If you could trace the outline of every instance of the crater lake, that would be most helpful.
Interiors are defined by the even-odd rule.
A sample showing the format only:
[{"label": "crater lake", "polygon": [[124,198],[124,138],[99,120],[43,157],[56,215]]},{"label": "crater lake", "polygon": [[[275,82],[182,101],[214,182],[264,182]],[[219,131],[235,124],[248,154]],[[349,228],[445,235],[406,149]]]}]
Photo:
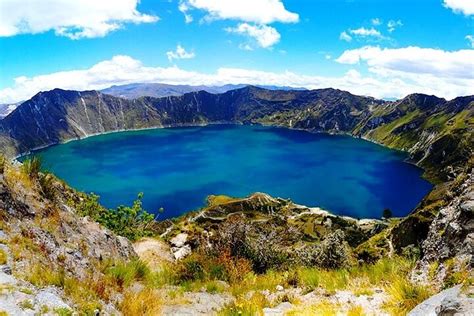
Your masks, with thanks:
[{"label": "crater lake", "polygon": [[161,208],[165,209],[158,219],[174,217],[205,206],[206,196],[223,194],[235,197],[243,197],[255,192],[265,192],[275,197],[288,198],[297,203],[312,207],[319,207],[339,215],[346,215],[358,218],[380,218],[384,209],[389,208],[395,217],[407,215],[431,189],[432,185],[421,177],[423,170],[405,162],[406,154],[388,149],[373,143],[348,136],[317,134],[290,129],[252,125],[211,125],[200,127],[168,128],[114,133],[96,136],[50,147],[33,153],[42,157],[44,167],[76,189],[86,192],[98,194],[103,205],[112,208],[122,205],[131,205],[140,192],[144,192],[143,205],[147,211],[155,213]]}]

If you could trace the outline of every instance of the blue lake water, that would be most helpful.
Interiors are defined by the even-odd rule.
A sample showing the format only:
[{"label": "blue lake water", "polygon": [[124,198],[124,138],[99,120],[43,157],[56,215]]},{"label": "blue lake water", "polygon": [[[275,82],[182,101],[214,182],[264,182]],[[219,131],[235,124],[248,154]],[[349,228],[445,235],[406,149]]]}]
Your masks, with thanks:
[{"label": "blue lake water", "polygon": [[212,125],[204,127],[171,128],[117,133],[98,136],[51,147],[39,152],[45,167],[77,189],[100,195],[102,204],[111,208],[123,204],[130,205],[140,192],[144,193],[144,208],[153,213],[163,206],[164,212],[159,218],[173,217],[204,206],[206,196],[213,194],[223,194],[242,198],[254,192],[265,192],[271,195],[290,199],[299,204],[321,207],[337,214],[365,218],[380,218],[383,208],[390,208],[395,216],[407,215],[431,188],[431,184],[421,178],[422,170],[404,162],[405,155],[366,141],[345,136],[336,136],[262,126]]}]

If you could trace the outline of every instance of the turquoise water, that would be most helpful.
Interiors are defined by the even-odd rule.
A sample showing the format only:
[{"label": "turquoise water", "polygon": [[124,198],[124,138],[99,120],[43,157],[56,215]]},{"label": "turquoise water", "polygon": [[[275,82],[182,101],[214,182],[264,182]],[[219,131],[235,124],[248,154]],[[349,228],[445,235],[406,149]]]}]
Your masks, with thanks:
[{"label": "turquoise water", "polygon": [[77,189],[87,192],[93,192],[101,196],[101,202],[108,207],[115,207],[121,204],[131,204],[139,192],[144,192],[144,207],[153,213],[163,206],[164,212],[159,218],[173,217],[203,207],[206,196],[212,194],[223,194],[242,197],[257,191],[292,200],[297,203],[312,206],[318,206],[336,213],[362,218],[379,218],[384,208],[390,208],[395,215],[407,215],[431,188],[430,184],[421,178],[421,169],[403,162],[404,155],[369,142],[345,136],[335,136],[261,126],[213,125],[204,127],[171,128],[109,134],[59,145],[40,151],[45,167]]}]

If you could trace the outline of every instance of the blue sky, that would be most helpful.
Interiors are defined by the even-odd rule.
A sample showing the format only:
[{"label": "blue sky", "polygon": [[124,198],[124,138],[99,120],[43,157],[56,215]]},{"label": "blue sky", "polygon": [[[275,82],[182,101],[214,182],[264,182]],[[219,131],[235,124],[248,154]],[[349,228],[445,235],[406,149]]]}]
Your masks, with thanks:
[{"label": "blue sky", "polygon": [[474,94],[474,0],[282,0],[240,0],[141,0],[92,1],[88,0],[68,1],[64,0],[26,1],[31,10],[26,10],[22,1],[0,0],[0,102],[14,102],[30,97],[39,91],[57,87],[72,89],[97,89],[112,85],[139,81],[199,84],[249,83],[289,85],[316,88],[331,86],[356,93],[388,98],[399,97],[412,92],[434,93],[449,98],[463,94]]}]

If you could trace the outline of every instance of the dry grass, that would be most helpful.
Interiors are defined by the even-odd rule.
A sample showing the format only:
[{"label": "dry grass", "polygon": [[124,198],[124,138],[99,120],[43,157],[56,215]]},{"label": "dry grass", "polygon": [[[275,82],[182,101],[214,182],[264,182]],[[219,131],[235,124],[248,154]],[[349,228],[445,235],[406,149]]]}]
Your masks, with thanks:
[{"label": "dry grass", "polygon": [[340,305],[331,302],[327,300],[324,300],[312,305],[307,305],[299,306],[291,310],[286,313],[287,316],[335,316],[341,308]]},{"label": "dry grass", "polygon": [[398,278],[392,285],[388,287],[388,292],[390,296],[389,300],[384,307],[390,312],[394,315],[404,315],[420,303],[430,297],[434,293],[428,286],[422,285],[418,285],[414,284],[409,281],[402,278]]},{"label": "dry grass", "polygon": [[239,316],[237,315],[246,316],[263,315],[263,308],[269,304],[269,303],[263,294],[256,292],[249,298],[238,298],[234,303],[230,304],[220,311],[217,315],[224,316]]},{"label": "dry grass", "polygon": [[8,260],[6,252],[2,249],[0,247],[0,265],[6,264],[7,262],[7,258]]},{"label": "dry grass", "polygon": [[160,297],[155,290],[147,288],[137,292],[128,291],[124,294],[124,298],[120,306],[120,310],[124,316],[151,316],[160,315],[162,306],[162,301]]},{"label": "dry grass", "polygon": [[347,312],[347,316],[362,316],[366,315],[362,306],[358,305],[353,305],[355,306],[351,306]]}]

